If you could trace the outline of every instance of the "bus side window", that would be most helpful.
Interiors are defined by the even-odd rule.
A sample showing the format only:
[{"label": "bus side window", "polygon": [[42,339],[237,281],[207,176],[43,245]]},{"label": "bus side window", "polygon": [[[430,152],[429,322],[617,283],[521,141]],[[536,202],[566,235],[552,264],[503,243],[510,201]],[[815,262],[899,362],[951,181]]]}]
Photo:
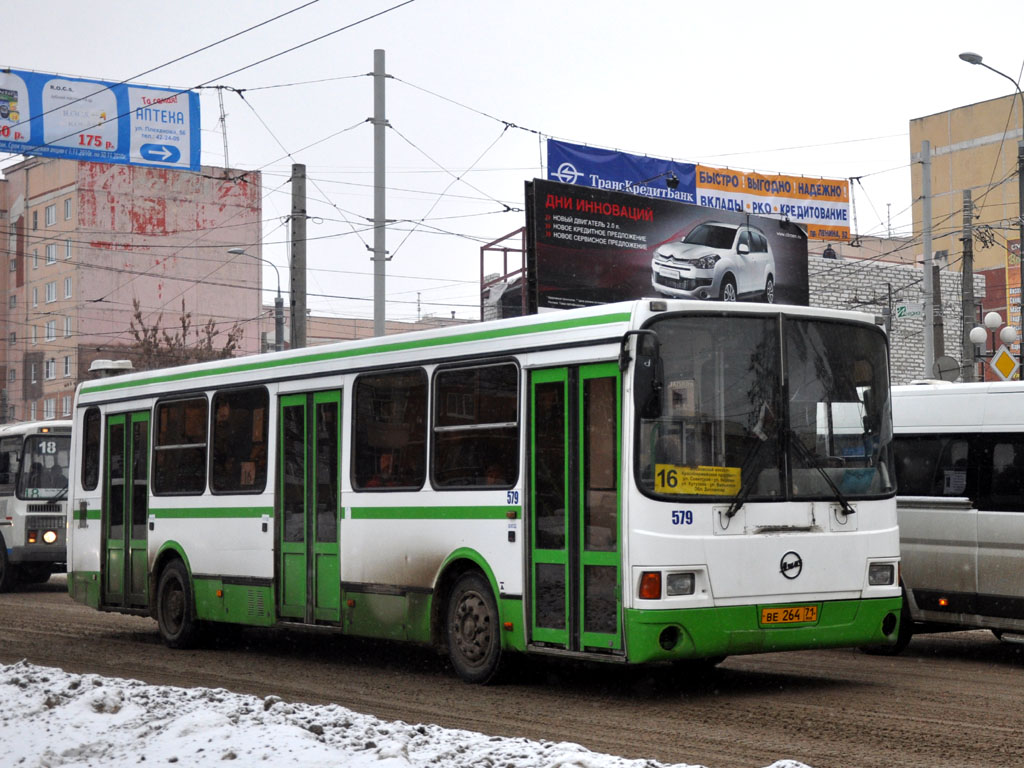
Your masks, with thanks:
[{"label": "bus side window", "polygon": [[0,495],[12,495],[20,464],[20,451],[22,443],[22,437],[8,438],[0,441]]},{"label": "bus side window", "polygon": [[83,421],[84,429],[84,435],[82,441],[82,477],[81,482],[84,490],[95,490],[98,484],[100,464],[101,416],[98,408],[92,407],[87,410]]},{"label": "bus side window", "polygon": [[269,396],[265,387],[251,389],[222,391],[214,394],[211,463],[211,489],[214,493],[223,492],[259,493],[265,489],[267,472],[267,441],[266,416],[269,406]]},{"label": "bus side window", "polygon": [[389,488],[404,489],[419,488],[424,484],[426,471],[427,375],[422,369],[361,376],[355,384],[352,465],[352,478],[355,489]]}]

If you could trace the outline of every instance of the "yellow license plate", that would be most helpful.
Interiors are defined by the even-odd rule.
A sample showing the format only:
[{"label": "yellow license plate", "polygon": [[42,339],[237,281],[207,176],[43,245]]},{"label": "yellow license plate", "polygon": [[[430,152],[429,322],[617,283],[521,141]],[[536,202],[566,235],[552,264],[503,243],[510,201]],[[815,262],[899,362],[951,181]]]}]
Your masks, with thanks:
[{"label": "yellow license plate", "polygon": [[818,605],[796,605],[794,606],[784,606],[761,609],[761,625],[773,625],[799,623],[814,622],[818,620]]}]

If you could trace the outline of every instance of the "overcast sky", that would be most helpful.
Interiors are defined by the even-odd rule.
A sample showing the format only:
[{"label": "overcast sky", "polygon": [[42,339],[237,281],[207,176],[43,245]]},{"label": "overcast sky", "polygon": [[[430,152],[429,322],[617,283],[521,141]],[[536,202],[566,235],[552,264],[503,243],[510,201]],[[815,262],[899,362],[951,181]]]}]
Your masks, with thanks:
[{"label": "overcast sky", "polygon": [[[524,226],[523,182],[543,175],[546,137],[717,166],[832,178],[861,177],[853,186],[857,229],[863,234],[910,233],[910,119],[1014,92],[1007,79],[959,60],[960,51],[977,51],[987,63],[1017,79],[1024,64],[1018,28],[1019,2],[915,3],[745,2],[458,0],[320,0],[277,20],[148,74],[138,75],[304,5],[303,0],[177,0],[173,4],[112,0],[93,3],[38,0],[5,8],[4,67],[175,87],[228,86],[223,91],[229,164],[264,173],[264,257],[278,265],[287,290],[289,177],[293,161],[308,167],[309,306],[331,315],[373,317],[369,219],[372,215],[372,72],[374,48],[386,51],[387,87],[387,218],[397,220],[388,233],[388,318],[409,320],[426,314],[478,318],[479,246]],[[203,164],[225,164],[217,88],[201,90]],[[274,272],[267,268],[264,287],[275,288]],[[17,158],[0,155],[0,167]]]}]

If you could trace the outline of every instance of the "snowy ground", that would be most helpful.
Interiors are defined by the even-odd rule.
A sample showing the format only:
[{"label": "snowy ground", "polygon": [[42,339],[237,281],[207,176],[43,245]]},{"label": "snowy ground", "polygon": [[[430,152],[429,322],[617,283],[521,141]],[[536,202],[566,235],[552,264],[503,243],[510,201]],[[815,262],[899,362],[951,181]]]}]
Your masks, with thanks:
[{"label": "snowy ground", "polygon": [[[0,666],[0,764],[14,768],[118,768],[122,766],[179,764],[188,768],[223,767],[228,760],[239,766],[299,766],[306,768],[408,768],[663,768],[664,764],[594,753],[575,744],[492,737],[468,731],[384,721],[339,707],[287,703],[274,696],[263,699],[216,689],[151,686],[138,681],[67,673],[61,670],[21,663]],[[770,768],[807,768],[801,763],[785,760],[774,763]]]}]

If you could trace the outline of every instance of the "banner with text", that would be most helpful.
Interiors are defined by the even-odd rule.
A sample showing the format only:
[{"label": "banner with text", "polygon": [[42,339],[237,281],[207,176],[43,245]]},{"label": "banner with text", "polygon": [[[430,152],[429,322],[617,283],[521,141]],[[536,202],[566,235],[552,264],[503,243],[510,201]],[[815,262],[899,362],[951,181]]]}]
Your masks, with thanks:
[{"label": "banner with text", "polygon": [[807,238],[801,227],[793,223],[734,211],[712,210],[698,206],[543,180],[526,182],[528,262],[536,285],[536,306],[540,309],[561,309],[655,296],[705,300],[741,299],[801,305],[808,305]]},{"label": "banner with text", "polygon": [[849,182],[845,180],[763,174],[675,162],[610,150],[587,147],[548,139],[548,180],[673,200],[721,210],[787,219],[803,226],[811,239],[830,240],[848,240],[850,236],[849,209]]},{"label": "banner with text", "polygon": [[153,166],[198,171],[200,166],[200,119],[198,94],[171,89],[66,77],[51,74],[7,69],[0,72],[0,150],[13,153],[54,157],[73,160]]}]

